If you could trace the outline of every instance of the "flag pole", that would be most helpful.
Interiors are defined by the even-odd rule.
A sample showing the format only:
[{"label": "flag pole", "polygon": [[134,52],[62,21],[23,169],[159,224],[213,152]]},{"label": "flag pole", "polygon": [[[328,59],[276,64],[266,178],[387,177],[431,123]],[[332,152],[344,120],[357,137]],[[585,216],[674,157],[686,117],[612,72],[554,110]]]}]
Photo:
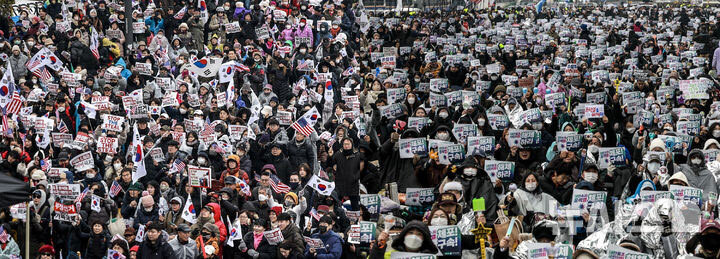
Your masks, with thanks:
[{"label": "flag pole", "polygon": [[30,254],[30,237],[29,239],[30,233],[30,211],[29,202],[26,202],[26,211],[25,230],[25,251],[26,257],[24,258],[31,258],[29,252]]}]

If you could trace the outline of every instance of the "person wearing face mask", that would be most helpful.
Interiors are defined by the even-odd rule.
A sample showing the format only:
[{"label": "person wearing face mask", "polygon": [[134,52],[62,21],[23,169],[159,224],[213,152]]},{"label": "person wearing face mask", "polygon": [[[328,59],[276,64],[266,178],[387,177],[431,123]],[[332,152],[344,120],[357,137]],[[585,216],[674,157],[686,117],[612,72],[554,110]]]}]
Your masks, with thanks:
[{"label": "person wearing face mask", "polygon": [[688,162],[679,166],[676,166],[674,172],[678,172],[682,171],[685,175],[690,186],[696,188],[703,189],[703,197],[706,198],[708,192],[718,192],[718,187],[714,176],[707,167],[702,150],[698,149],[692,149],[688,156]]},{"label": "person wearing face mask", "polygon": [[343,249],[343,242],[340,236],[332,230],[334,223],[333,219],[329,215],[325,215],[320,218],[318,227],[317,232],[311,235],[311,238],[317,238],[322,240],[324,245],[325,245],[325,249],[318,249],[312,248],[308,245],[306,246],[305,253],[305,258],[338,258],[342,255]]},{"label": "person wearing face mask", "polygon": [[159,222],[159,209],[155,202],[153,197],[150,195],[146,195],[140,198],[141,208],[137,210],[135,218],[133,227],[137,229],[141,224],[144,225],[150,222]]},{"label": "person wearing face mask", "polygon": [[[702,219],[700,231],[691,237],[686,244],[685,249],[688,254],[696,256],[700,258],[717,258],[720,250],[720,223],[716,219],[708,220]],[[701,248],[697,248],[699,244]]]},{"label": "person wearing face mask", "polygon": [[221,218],[225,220],[227,216],[232,216],[236,215],[239,210],[238,205],[237,207],[238,201],[236,189],[225,187],[218,191],[220,200],[219,202],[221,209]]},{"label": "person wearing face mask", "polygon": [[455,180],[459,182],[462,186],[463,200],[458,201],[463,207],[467,207],[472,204],[472,199],[483,197],[485,200],[487,215],[486,213],[487,222],[493,222],[497,217],[496,211],[499,203],[497,194],[503,193],[502,188],[497,188],[491,181],[487,173],[483,170],[485,158],[480,153],[478,160],[473,157],[466,158],[462,165],[457,167],[453,166],[448,169],[448,175],[443,182]]},{"label": "person wearing face mask", "polygon": [[229,176],[233,176],[243,180],[243,181],[248,182],[249,178],[246,172],[240,169],[239,164],[240,166],[240,157],[234,154],[227,157],[226,164],[226,170],[222,172],[220,179],[221,179],[221,184],[225,186],[224,179]]},{"label": "person wearing face mask", "polygon": [[[550,207],[558,203],[553,197],[546,193],[544,193],[538,182],[539,177],[535,173],[531,173],[525,176],[523,183],[519,189],[507,195],[501,202],[501,207],[505,207],[509,211],[508,216],[515,215],[525,215],[525,219],[532,219],[532,215],[535,213],[550,213]],[[530,224],[530,221],[525,222]]]},{"label": "person wearing face mask", "polygon": [[203,254],[205,258],[220,258],[222,255],[219,241],[218,237],[219,233],[217,226],[211,223],[205,223],[203,226],[199,236],[195,240],[197,245],[197,249],[200,251],[199,254]]},{"label": "person wearing face mask", "polygon": [[386,232],[381,233],[370,252],[370,259],[383,258],[390,258],[394,252],[407,252],[433,254],[437,253],[438,249],[434,243],[432,242],[429,228],[421,221],[414,220],[409,222],[404,228],[392,241],[389,248],[384,244],[388,242],[389,234]]},{"label": "person wearing face mask", "polygon": [[352,210],[356,210],[359,209],[359,184],[360,174],[364,169],[364,160],[361,154],[357,153],[354,149],[353,141],[349,138],[345,138],[341,140],[342,148],[341,152],[336,152],[332,158],[333,169],[336,173],[336,189],[340,197],[346,198],[351,201]]},{"label": "person wearing face mask", "polygon": [[439,130],[443,125],[449,129],[453,128],[453,118],[452,114],[447,107],[434,108],[434,106],[429,115],[432,122],[431,124],[427,125],[423,128],[423,136],[427,133],[435,132]]}]

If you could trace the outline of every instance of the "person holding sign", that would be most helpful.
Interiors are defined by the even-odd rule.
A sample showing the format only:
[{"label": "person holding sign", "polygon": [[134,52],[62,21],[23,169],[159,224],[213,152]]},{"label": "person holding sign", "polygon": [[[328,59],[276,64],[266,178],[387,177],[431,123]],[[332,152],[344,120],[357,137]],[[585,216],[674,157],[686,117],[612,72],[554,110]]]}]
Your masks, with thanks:
[{"label": "person holding sign", "polygon": [[389,236],[390,235],[386,232],[381,233],[376,241],[371,247],[370,255],[370,259],[390,258],[394,252],[408,252],[430,254],[436,254],[438,250],[437,246],[432,241],[430,231],[426,225],[420,221],[410,221],[405,227],[394,239],[392,242],[392,247],[388,248],[383,245],[387,243]]},{"label": "person holding sign", "polygon": [[531,173],[524,177],[523,185],[517,190],[507,195],[502,201],[500,207],[508,210],[508,216],[526,215],[525,219],[532,220],[533,217],[529,216],[539,213],[549,214],[554,208],[549,207],[552,205],[557,204],[557,200],[548,194],[543,192],[539,184],[538,177],[535,173]]},{"label": "person holding sign", "polygon": [[499,202],[496,194],[502,193],[502,183],[498,180],[494,185],[491,181],[489,176],[480,165],[484,164],[486,158],[482,155],[475,156],[466,158],[461,167],[451,166],[450,172],[443,182],[449,182],[454,180],[460,182],[463,187],[463,201],[467,204],[472,204],[472,200],[481,197],[485,199],[487,215],[486,215],[488,222],[493,222],[497,217],[497,207]]},{"label": "person holding sign", "polygon": [[325,246],[320,249],[313,248],[308,245],[305,250],[305,258],[340,258],[343,248],[343,242],[339,235],[335,233],[332,229],[334,224],[333,219],[329,215],[325,215],[320,218],[317,233],[312,234],[311,238],[316,238],[321,240]]},{"label": "person holding sign", "polygon": [[253,231],[249,232],[244,235],[243,240],[248,250],[242,251],[242,254],[248,258],[254,258],[256,259],[261,257],[264,258],[276,258],[277,249],[275,245],[271,245],[263,233],[270,228],[270,222],[263,218],[259,218],[254,220],[253,225]]}]

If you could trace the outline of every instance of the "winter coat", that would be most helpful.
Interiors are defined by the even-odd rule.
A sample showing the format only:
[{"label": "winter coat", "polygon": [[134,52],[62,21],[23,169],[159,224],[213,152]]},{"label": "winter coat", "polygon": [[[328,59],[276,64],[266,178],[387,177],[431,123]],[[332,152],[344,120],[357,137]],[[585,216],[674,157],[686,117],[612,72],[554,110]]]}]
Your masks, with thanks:
[{"label": "winter coat", "polygon": [[359,191],[359,182],[361,170],[361,163],[363,163],[363,159],[362,154],[355,152],[348,156],[344,155],[342,150],[335,153],[332,158],[335,165],[335,174],[336,190],[339,196],[344,197],[342,196],[358,195]]},{"label": "winter coat", "polygon": [[716,70],[716,74],[719,74],[720,76],[720,41],[718,44],[718,49],[717,47],[714,51],[712,63],[712,67]]},{"label": "winter coat", "polygon": [[306,37],[310,39],[310,44],[309,42],[308,46],[314,46],[313,42],[313,37],[312,28],[306,24],[307,25],[303,28],[299,28],[299,27],[294,30],[293,35],[294,38],[302,37]]},{"label": "winter coat", "polygon": [[280,40],[286,41],[285,40],[293,41],[294,38],[293,33],[293,29],[291,28],[289,29],[285,29],[283,30],[278,38]]},{"label": "winter coat", "polygon": [[213,208],[213,212],[215,223],[219,230],[219,237],[218,235],[219,242],[224,244],[227,236],[227,231],[226,227],[221,218],[222,213],[220,205],[216,203],[210,203],[205,206],[210,206]]},{"label": "winter coat", "polygon": [[257,248],[254,248],[254,234],[252,231],[246,233],[243,238],[244,243],[248,249],[253,249],[260,254],[258,258],[254,258],[245,253],[242,254],[242,258],[249,259],[272,259],[276,258],[277,250],[277,245],[270,245],[267,239],[263,235],[262,239]]},{"label": "winter coat", "polygon": [[[314,238],[318,238],[322,240],[324,245],[324,249],[316,249],[317,255],[315,258],[322,259],[329,259],[340,258],[342,252],[343,240],[332,230],[328,230],[323,234],[319,233],[315,233],[310,237]],[[308,244],[305,254],[306,258],[311,258],[310,250]]]},{"label": "winter coat", "polygon": [[293,248],[293,253],[297,253],[301,254],[305,251],[304,243],[304,239],[299,228],[294,224],[290,223],[282,232],[284,238],[284,242],[290,243]]},{"label": "winter coat", "polygon": [[27,74],[28,70],[25,66],[29,58],[25,54],[21,52],[19,55],[11,55],[10,54],[9,59],[13,74],[13,77],[17,79],[25,77]]},{"label": "winter coat", "polygon": [[212,16],[212,17],[209,21],[209,27],[208,25],[209,30],[214,32],[214,34],[218,36],[218,42],[223,42],[226,38],[226,30],[222,29],[220,29],[221,26],[226,24],[230,22],[225,14],[223,17],[219,17],[217,14]]},{"label": "winter coat", "polygon": [[153,16],[154,17],[149,17],[144,21],[146,26],[147,26],[149,31],[150,31],[154,34],[157,34],[160,29],[164,29],[164,19],[160,18],[159,19]]},{"label": "winter coat", "polygon": [[161,234],[153,245],[146,237],[144,242],[140,246],[135,258],[142,259],[153,259],[158,258],[165,259],[176,258],[173,249],[164,238]]},{"label": "winter coat", "polygon": [[306,138],[302,142],[298,142],[295,140],[289,142],[287,146],[288,155],[291,168],[298,168],[301,163],[306,163],[313,168],[314,162],[316,159],[315,149],[311,142]]},{"label": "winter coat", "polygon": [[175,258],[182,259],[195,259],[198,254],[197,247],[195,240],[188,238],[188,242],[185,244],[181,244],[177,237],[167,243],[173,248]]},{"label": "winter coat", "polygon": [[107,249],[111,248],[111,236],[107,230],[103,230],[100,234],[91,233],[85,253],[83,253],[83,257],[92,258],[101,258],[107,254]]},{"label": "winter coat", "polygon": [[419,188],[421,185],[415,174],[415,167],[411,158],[404,159],[400,157],[397,145],[388,138],[382,146],[380,150],[381,163],[381,173],[384,179],[382,183],[397,182],[399,192],[405,192],[406,188]]},{"label": "winter coat", "polygon": [[715,180],[714,176],[707,167],[704,161],[704,155],[700,149],[694,149],[689,153],[688,158],[693,156],[695,154],[699,153],[700,156],[703,157],[703,161],[700,166],[696,166],[689,163],[681,165],[678,171],[677,167],[674,172],[683,172],[687,179],[688,183],[691,187],[698,188],[703,190],[703,199],[707,199],[707,194],[710,192],[718,193],[718,186]]},{"label": "winter coat", "polygon": [[419,250],[420,253],[436,254],[438,250],[437,246],[432,242],[430,231],[428,227],[423,223],[419,221],[410,221],[407,225],[392,241],[391,248],[386,250],[386,248],[379,248],[379,246],[374,246],[370,253],[369,259],[391,258],[393,253],[397,251],[400,252],[406,252],[407,250],[404,244],[404,239],[408,232],[412,229],[417,229],[422,233],[423,237],[423,242]]},{"label": "winter coat", "polygon": [[144,208],[139,208],[137,211],[136,216],[134,222],[134,229],[138,229],[139,225],[144,225],[149,222],[159,222],[159,209],[157,206],[153,206],[153,208],[150,212],[146,212]]}]

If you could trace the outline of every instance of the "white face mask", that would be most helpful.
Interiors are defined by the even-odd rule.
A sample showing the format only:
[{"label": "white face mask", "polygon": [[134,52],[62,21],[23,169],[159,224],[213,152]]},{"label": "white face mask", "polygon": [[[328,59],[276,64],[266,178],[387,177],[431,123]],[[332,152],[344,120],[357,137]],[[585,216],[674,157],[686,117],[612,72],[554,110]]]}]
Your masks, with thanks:
[{"label": "white face mask", "polygon": [[430,223],[430,225],[435,226],[444,226],[448,225],[448,219],[446,218],[433,218]]},{"label": "white face mask", "polygon": [[406,235],[403,243],[405,246],[406,247],[410,249],[415,250],[421,247],[423,242],[423,241],[422,237],[415,235]]},{"label": "white face mask", "polygon": [[698,158],[694,158],[692,159],[691,160],[691,161],[693,164],[698,165],[702,164],[703,160],[704,159]]},{"label": "white face mask", "polygon": [[439,116],[444,119],[448,117],[448,113],[446,112],[441,112],[440,111]]},{"label": "white face mask", "polygon": [[669,131],[673,131],[673,128],[671,127],[665,127],[664,129]]},{"label": "white face mask", "polygon": [[121,170],[122,168],[122,164],[120,163],[115,163],[113,166],[115,170]]},{"label": "white face mask", "polygon": [[483,119],[478,119],[478,124],[481,128],[482,127],[485,125],[485,120]]},{"label": "white face mask", "polygon": [[657,172],[661,165],[657,162],[650,162],[652,163],[648,163],[648,167],[647,167],[649,172],[653,174],[655,174]]},{"label": "white face mask", "polygon": [[93,173],[88,173],[87,175],[86,173],[86,178],[91,179],[95,177],[95,174]]},{"label": "white face mask", "polygon": [[300,28],[301,27],[304,27],[305,25],[305,23],[299,23]]},{"label": "white face mask", "polygon": [[633,127],[629,128],[626,128],[626,131],[631,134],[635,132],[635,128]]},{"label": "white face mask", "polygon": [[449,139],[449,134],[444,132],[440,133],[438,133],[436,134],[436,138],[440,140],[445,140],[445,141]]},{"label": "white face mask", "polygon": [[597,181],[598,177],[598,174],[596,173],[585,172],[584,175],[584,180],[593,184]]},{"label": "white face mask", "polygon": [[477,173],[477,169],[473,168],[467,168],[463,170],[463,173],[468,176],[472,176],[471,177],[476,175]]},{"label": "white face mask", "polygon": [[415,98],[408,98],[407,100],[409,104],[414,104],[415,102]]},{"label": "white face mask", "polygon": [[531,192],[536,190],[537,186],[537,182],[526,182],[525,184],[525,188],[529,191]]},{"label": "white face mask", "polygon": [[259,194],[258,196],[258,200],[262,202],[262,201],[266,201],[267,200],[267,196],[266,196],[263,194]]},{"label": "white face mask", "polygon": [[712,135],[712,136],[716,138],[720,138],[720,130],[713,130]]}]

